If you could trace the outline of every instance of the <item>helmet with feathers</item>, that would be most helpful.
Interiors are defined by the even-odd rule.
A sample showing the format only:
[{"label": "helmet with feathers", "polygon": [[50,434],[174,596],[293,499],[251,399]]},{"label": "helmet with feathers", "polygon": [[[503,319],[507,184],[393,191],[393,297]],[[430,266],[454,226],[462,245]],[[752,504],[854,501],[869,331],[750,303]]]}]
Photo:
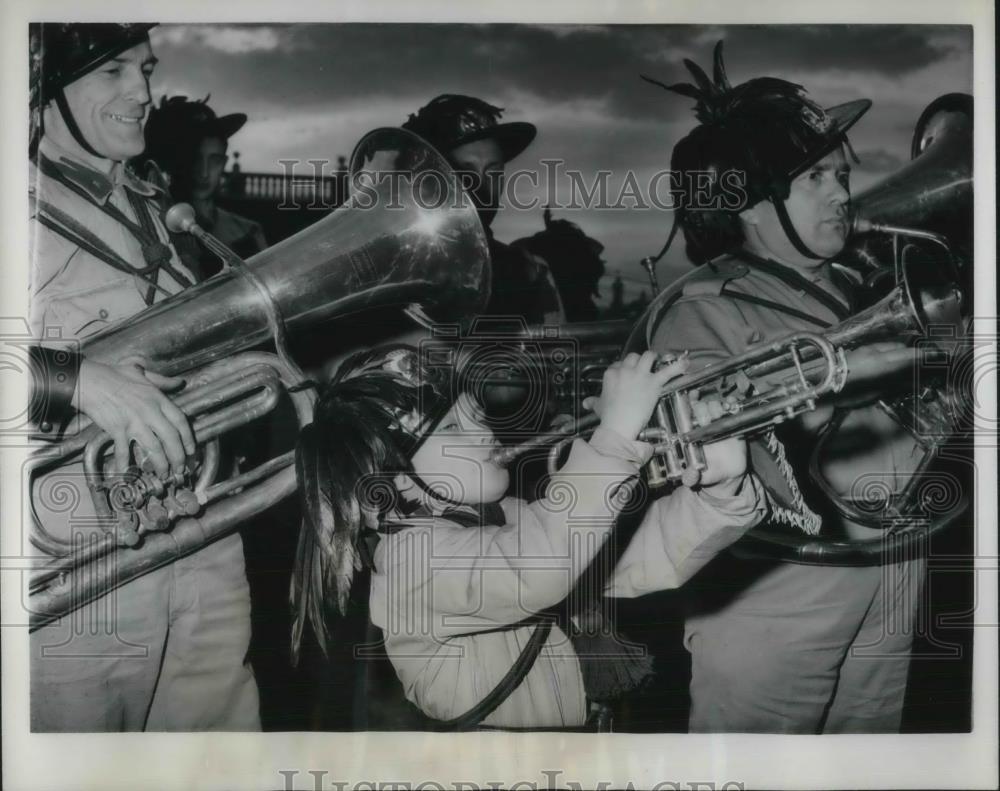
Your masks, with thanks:
[{"label": "helmet with feathers", "polygon": [[296,661],[306,621],[310,622],[321,647],[326,651],[331,617],[345,613],[354,573],[361,564],[358,539],[363,528],[376,529],[382,516],[399,505],[392,479],[398,471],[413,475],[410,459],[453,404],[451,368],[429,365],[415,347],[400,344],[364,351],[347,358],[320,394],[312,423],[300,431],[296,449],[296,467],[303,509],[303,519],[294,566],[291,591],[293,657]]},{"label": "helmet with feathers", "polygon": [[[761,77],[733,86],[729,83],[722,57],[722,40],[714,48],[713,79],[691,60],[683,61],[696,82],[667,85],[644,75],[642,79],[696,101],[694,111],[699,125],[673,147],[671,170],[679,174],[706,173],[708,180],[682,178],[674,194],[676,206],[674,225],[667,243],[668,247],[679,226],[684,230],[689,257],[698,264],[736,247],[742,242],[738,213],[764,200],[772,201],[786,234],[802,255],[819,259],[799,238],[784,209],[792,180],[832,151],[844,144],[853,155],[846,137],[847,130],[871,107],[870,100],[862,99],[824,109],[810,99],[801,85],[770,77]],[[733,171],[743,175],[746,198],[738,208],[730,208],[731,197],[723,194],[726,184],[721,175]]]}]

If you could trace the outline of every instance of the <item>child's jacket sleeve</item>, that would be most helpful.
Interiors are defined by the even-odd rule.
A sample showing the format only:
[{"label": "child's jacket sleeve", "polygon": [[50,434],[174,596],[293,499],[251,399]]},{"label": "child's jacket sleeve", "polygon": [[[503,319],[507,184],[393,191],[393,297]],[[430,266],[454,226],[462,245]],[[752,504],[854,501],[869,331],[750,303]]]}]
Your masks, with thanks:
[{"label": "child's jacket sleeve", "polygon": [[373,580],[373,608],[384,596],[390,612],[383,615],[373,612],[373,620],[391,619],[403,609],[420,622],[430,614],[433,623],[412,623],[412,629],[431,630],[435,639],[485,631],[522,621],[538,611],[560,602],[603,544],[638,475],[639,468],[651,455],[649,444],[627,440],[608,429],[598,428],[589,442],[575,441],[565,467],[552,477],[544,498],[532,503],[510,498],[502,502],[507,525],[467,528],[441,517],[401,531],[380,543],[376,556],[377,579]]},{"label": "child's jacket sleeve", "polygon": [[720,551],[738,539],[766,516],[766,500],[762,487],[754,475],[748,474],[733,497],[716,497],[704,489],[697,492],[682,486],[651,504],[640,526],[621,556],[605,592],[609,596],[630,597],[678,587],[689,579]]}]

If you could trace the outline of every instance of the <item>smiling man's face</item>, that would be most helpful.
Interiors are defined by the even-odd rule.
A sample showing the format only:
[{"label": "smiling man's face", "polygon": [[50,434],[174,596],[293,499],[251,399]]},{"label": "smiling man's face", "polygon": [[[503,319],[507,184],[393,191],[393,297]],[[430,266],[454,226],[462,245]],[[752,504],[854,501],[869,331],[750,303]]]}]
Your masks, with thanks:
[{"label": "smiling man's face", "polygon": [[[113,161],[123,161],[142,153],[145,144],[143,132],[150,100],[149,80],[156,63],[149,42],[145,41],[122,53],[65,87],[64,91],[69,108],[84,138],[99,155]],[[66,146],[67,141],[59,140]]]}]

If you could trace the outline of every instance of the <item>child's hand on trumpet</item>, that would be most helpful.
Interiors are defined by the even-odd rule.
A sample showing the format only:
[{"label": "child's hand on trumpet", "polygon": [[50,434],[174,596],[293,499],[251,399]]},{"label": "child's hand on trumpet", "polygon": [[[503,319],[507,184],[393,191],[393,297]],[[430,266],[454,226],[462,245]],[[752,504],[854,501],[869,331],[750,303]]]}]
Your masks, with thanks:
[{"label": "child's hand on trumpet", "polygon": [[[583,401],[583,408],[593,410],[601,419],[601,425],[629,439],[635,439],[648,424],[665,385],[688,370],[687,353],[655,370],[653,365],[661,358],[655,352],[647,351],[641,355],[633,353],[606,368],[600,397],[589,397]],[[742,438],[733,438],[704,446],[707,468],[702,470],[691,469],[685,472],[682,482],[687,486],[713,487],[713,492],[725,497],[736,493],[746,469],[747,460],[746,443]],[[694,400],[692,404],[695,421],[701,426],[723,416],[724,410],[720,403]]]},{"label": "child's hand on trumpet", "polygon": [[654,371],[654,364],[659,358],[655,352],[647,351],[641,354],[630,353],[621,360],[610,364],[604,372],[601,396],[584,399],[583,406],[595,412],[600,418],[601,425],[632,441],[648,423],[665,384],[686,372],[688,365],[686,355]]}]

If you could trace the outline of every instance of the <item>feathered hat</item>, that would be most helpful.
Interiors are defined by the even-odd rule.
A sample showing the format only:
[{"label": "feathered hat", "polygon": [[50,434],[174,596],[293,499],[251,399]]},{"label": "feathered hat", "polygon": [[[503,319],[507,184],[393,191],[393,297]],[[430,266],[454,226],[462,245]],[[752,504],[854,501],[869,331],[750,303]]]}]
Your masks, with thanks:
[{"label": "feathered hat", "polygon": [[303,507],[303,520],[291,584],[293,657],[296,661],[306,620],[310,622],[321,646],[326,649],[329,619],[345,613],[354,573],[362,563],[357,541],[363,528],[376,529],[383,514],[398,505],[392,479],[397,472],[413,473],[410,459],[454,402],[450,367],[431,365],[415,347],[400,344],[363,351],[345,360],[318,399],[313,422],[300,431],[296,449],[296,467]]},{"label": "feathered hat", "polygon": [[[704,192],[707,184],[682,179],[674,193],[677,208],[668,246],[680,224],[690,242],[711,248],[713,237],[732,235],[737,213],[763,200],[773,201],[786,233],[801,253],[814,258],[818,257],[801,242],[783,208],[793,179],[839,146],[845,145],[856,161],[845,134],[871,106],[871,100],[861,99],[824,109],[809,98],[803,86],[773,77],[755,78],[734,87],[729,83],[722,57],[723,42],[719,40],[714,49],[713,80],[693,60],[683,60],[695,83],[666,84],[642,74],[645,81],[695,100],[694,113],[700,124],[674,147],[670,168],[677,173],[701,172],[710,175],[709,194],[701,196],[700,203],[723,208],[707,209],[694,205],[695,191]],[[721,176],[730,170],[745,174],[746,204],[733,209],[724,204]],[[714,255],[699,255],[702,261]]]},{"label": "feathered hat", "polygon": [[505,161],[509,161],[521,153],[533,141],[537,131],[535,125],[525,122],[499,122],[503,109],[477,98],[458,94],[444,94],[435,98],[409,117],[402,127],[420,136],[445,156],[453,149],[461,145],[483,139],[495,139],[501,148]]}]

